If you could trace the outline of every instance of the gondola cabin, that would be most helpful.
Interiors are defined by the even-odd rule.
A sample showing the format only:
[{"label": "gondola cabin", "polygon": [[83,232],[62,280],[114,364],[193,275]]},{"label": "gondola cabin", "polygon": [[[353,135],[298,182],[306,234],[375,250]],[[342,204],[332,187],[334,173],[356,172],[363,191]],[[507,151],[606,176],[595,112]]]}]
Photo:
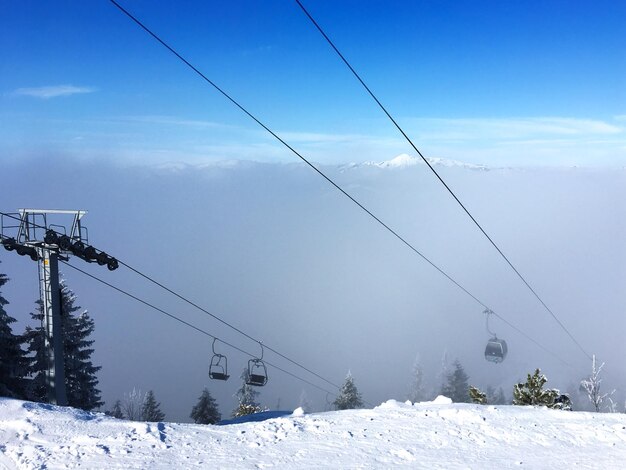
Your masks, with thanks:
[{"label": "gondola cabin", "polygon": [[508,350],[506,341],[493,336],[488,342],[485,351],[485,360],[495,363],[499,363],[503,361],[506,357]]}]

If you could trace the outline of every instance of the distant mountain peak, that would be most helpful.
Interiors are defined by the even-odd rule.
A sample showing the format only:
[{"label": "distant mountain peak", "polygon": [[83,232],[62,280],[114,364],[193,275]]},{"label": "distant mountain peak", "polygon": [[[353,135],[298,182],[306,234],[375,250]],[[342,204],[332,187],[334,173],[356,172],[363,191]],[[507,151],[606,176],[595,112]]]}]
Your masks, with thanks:
[{"label": "distant mountain peak", "polygon": [[371,164],[378,166],[382,168],[398,168],[412,166],[423,163],[420,158],[411,156],[403,153],[397,156],[390,160]]},{"label": "distant mountain peak", "polygon": [[[352,163],[342,166],[342,169],[348,169],[362,167],[395,168],[404,168],[419,165],[424,165],[423,159],[403,153],[389,160],[379,162],[369,161],[361,163]],[[455,167],[473,170],[488,171],[489,167],[483,165],[461,162],[461,161],[438,158],[426,157],[426,159],[432,166]]]}]

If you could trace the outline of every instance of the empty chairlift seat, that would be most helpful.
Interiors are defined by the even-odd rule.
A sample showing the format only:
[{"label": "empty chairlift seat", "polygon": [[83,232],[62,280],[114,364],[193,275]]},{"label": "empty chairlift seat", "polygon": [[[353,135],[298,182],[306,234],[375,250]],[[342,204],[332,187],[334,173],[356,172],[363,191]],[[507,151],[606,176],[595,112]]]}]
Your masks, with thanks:
[{"label": "empty chairlift seat", "polygon": [[253,386],[264,386],[268,380],[266,367],[264,363],[261,359],[250,359],[248,362],[248,370],[246,384]]},{"label": "empty chairlift seat", "polygon": [[224,355],[216,353],[215,348],[215,343],[218,339],[214,337],[212,348],[213,352],[213,356],[210,363],[209,370],[209,377],[212,379],[225,381],[229,379],[227,364],[227,359]]}]

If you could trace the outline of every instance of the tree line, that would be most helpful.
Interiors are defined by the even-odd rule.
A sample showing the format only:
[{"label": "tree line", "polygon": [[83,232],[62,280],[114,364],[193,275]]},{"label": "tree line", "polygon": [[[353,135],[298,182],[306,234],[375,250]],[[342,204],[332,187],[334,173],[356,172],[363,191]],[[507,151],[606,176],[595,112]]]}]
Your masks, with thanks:
[{"label": "tree line", "polygon": [[[45,346],[44,312],[41,300],[36,300],[34,310],[30,313],[31,325],[26,326],[25,331],[20,334],[13,333],[12,326],[17,320],[6,312],[9,304],[0,291],[0,395],[20,399],[39,402],[48,402],[48,394],[46,386],[47,360],[47,352]],[[96,375],[100,367],[92,364],[91,357],[94,351],[93,346],[94,341],[89,339],[94,329],[94,323],[87,310],[82,310],[76,302],[76,297],[63,280],[60,283],[61,319],[61,327],[64,333],[63,350],[65,361],[64,367],[68,405],[85,410],[93,410],[103,405]],[[5,274],[0,273],[0,290],[10,280]]]},{"label": "tree line", "polygon": [[[16,321],[7,311],[8,302],[2,295],[2,288],[10,279],[0,272],[0,395],[20,399],[39,402],[48,402],[46,385],[47,355],[45,344],[44,316],[41,300],[36,300],[34,309],[30,314],[31,324],[20,334],[13,333],[12,326]],[[61,326],[64,332],[63,351],[68,405],[88,411],[100,408],[103,404],[96,374],[101,368],[92,363],[94,322],[89,313],[77,304],[75,295],[62,279],[60,285],[61,313]],[[533,374],[529,374],[525,383],[515,384],[513,388],[513,401],[508,401],[502,388],[487,387],[484,392],[469,384],[469,378],[460,362],[456,359],[450,372],[444,359],[439,394],[449,397],[453,402],[462,403],[541,405],[563,409],[571,409],[572,405],[570,398],[554,389],[543,389],[547,379],[537,368]],[[162,421],[165,416],[152,390],[144,394],[134,388],[123,400],[117,400],[107,414],[112,416],[131,420]],[[586,394],[596,412],[610,407],[614,412],[616,407],[611,397],[613,393],[600,393],[600,375],[603,365],[597,366],[594,355],[591,375],[580,382],[580,390]],[[238,404],[230,415],[237,417],[268,410],[258,403],[259,392],[247,383],[247,369],[241,375],[242,385],[235,394]],[[217,403],[206,387],[191,410],[190,417],[198,424],[213,424],[221,420]],[[326,404],[337,410],[360,408],[364,405],[363,398],[357,388],[353,377],[349,372],[335,400]],[[428,399],[424,384],[424,374],[417,360],[413,368],[410,390],[407,398],[414,403]],[[303,405],[307,398],[300,397]]]}]

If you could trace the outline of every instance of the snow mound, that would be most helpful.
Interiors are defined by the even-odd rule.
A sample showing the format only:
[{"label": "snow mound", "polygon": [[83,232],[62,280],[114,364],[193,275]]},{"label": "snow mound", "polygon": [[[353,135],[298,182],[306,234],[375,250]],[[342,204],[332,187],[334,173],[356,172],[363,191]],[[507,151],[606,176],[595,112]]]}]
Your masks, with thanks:
[{"label": "snow mound", "polygon": [[442,395],[438,395],[432,402],[429,403],[440,405],[447,405],[452,404],[452,400],[449,398]]},{"label": "snow mound", "polygon": [[459,468],[499,469],[522,465],[527,468],[587,468],[620,469],[626,461],[626,415],[560,411],[543,408],[462,404],[452,404],[444,396],[433,401],[414,406],[391,399],[374,409],[349,410],[296,416],[289,415],[264,421],[220,426],[186,424],[134,422],[114,419],[101,413],[87,413],[73,409],[0,398],[0,468],[105,468],[109,469],[136,468],[164,469],[179,468],[390,468],[394,467],[454,469]]}]

